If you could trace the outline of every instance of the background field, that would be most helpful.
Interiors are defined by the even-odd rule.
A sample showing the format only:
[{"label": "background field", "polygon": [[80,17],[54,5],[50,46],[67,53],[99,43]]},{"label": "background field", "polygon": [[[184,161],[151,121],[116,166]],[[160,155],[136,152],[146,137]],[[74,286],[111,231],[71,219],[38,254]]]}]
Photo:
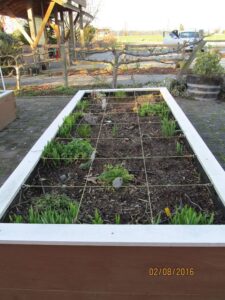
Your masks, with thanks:
[{"label": "background field", "polygon": [[[163,41],[163,36],[161,35],[127,35],[125,36],[119,36],[118,35],[117,40],[119,43],[130,44],[135,43],[139,44],[158,43],[162,43]],[[214,34],[214,35],[207,37],[206,40],[224,40],[225,42],[225,34]]]}]

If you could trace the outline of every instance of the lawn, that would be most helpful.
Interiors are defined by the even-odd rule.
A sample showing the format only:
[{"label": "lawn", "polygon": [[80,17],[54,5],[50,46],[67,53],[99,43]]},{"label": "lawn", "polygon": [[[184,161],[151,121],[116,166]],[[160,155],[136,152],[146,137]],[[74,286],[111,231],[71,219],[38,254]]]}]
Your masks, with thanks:
[{"label": "lawn", "polygon": [[[128,44],[143,44],[158,43],[162,43],[163,41],[163,36],[161,35],[130,35],[126,36],[119,36],[118,35],[117,40],[119,43]],[[215,34],[206,38],[207,41],[216,40],[224,40],[225,42],[225,34]]]},{"label": "lawn", "polygon": [[224,40],[225,42],[225,34],[215,34],[206,38],[207,41],[216,40],[220,40],[220,41]]},{"label": "lawn", "polygon": [[151,43],[161,43],[163,40],[163,36],[161,35],[131,35],[127,36],[119,36],[117,37],[117,41],[120,43],[126,43],[124,44],[130,43],[128,44],[136,43],[140,44]]}]

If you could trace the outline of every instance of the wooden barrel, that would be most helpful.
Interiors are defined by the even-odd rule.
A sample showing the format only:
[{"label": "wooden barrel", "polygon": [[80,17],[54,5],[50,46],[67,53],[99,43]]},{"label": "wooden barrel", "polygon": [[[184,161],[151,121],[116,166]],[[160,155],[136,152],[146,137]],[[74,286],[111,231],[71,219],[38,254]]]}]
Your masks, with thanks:
[{"label": "wooden barrel", "polygon": [[219,94],[221,89],[221,82],[219,79],[209,78],[201,78],[197,76],[188,76],[187,79],[187,88],[188,94],[192,97],[197,100],[217,100]]}]

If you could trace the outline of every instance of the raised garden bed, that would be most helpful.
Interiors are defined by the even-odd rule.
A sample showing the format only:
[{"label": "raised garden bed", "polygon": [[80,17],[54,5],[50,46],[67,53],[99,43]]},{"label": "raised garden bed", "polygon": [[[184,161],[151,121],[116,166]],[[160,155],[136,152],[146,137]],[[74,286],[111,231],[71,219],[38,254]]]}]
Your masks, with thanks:
[{"label": "raised garden bed", "polygon": [[[105,90],[94,93],[90,91],[79,92],[46,131],[0,190],[0,213],[2,220],[0,227],[0,243],[7,244],[53,245],[52,251],[48,252],[46,263],[53,271],[58,255],[57,245],[74,245],[68,257],[78,266],[78,270],[90,271],[86,263],[87,257],[92,257],[89,262],[103,267],[104,261],[98,260],[106,254],[108,270],[112,273],[111,282],[118,293],[118,299],[123,299],[122,295],[138,295],[136,299],[144,292],[139,281],[138,290],[121,287],[117,281],[117,276],[113,269],[123,261],[121,269],[123,276],[128,276],[131,284],[135,283],[135,276],[129,274],[130,258],[141,264],[134,267],[144,273],[143,263],[153,265],[159,260],[153,247],[159,247],[159,253],[165,256],[169,247],[225,246],[224,212],[225,194],[225,173],[174,100],[165,88],[160,89],[128,89],[123,92],[119,91]],[[78,291],[85,294],[84,299],[89,299],[87,295],[94,291],[104,295],[111,293],[107,299],[113,299],[113,293],[109,285],[108,271],[101,270],[96,276],[101,281],[107,283],[94,288],[90,282],[83,283],[84,277],[78,278],[74,288],[68,287],[65,279],[60,284],[61,289]],[[193,262],[197,268],[201,266],[195,261],[208,254],[193,250],[176,249],[183,259],[188,254],[188,269]],[[188,222],[178,216],[184,210],[191,210],[200,222]],[[166,265],[177,266],[176,256],[171,255],[168,262],[162,259]],[[20,260],[31,255],[30,248],[26,248],[20,255]],[[67,262],[60,254],[61,264],[58,271],[67,266]],[[156,287],[150,289],[153,296],[157,289],[158,295],[166,295]],[[41,247],[38,256],[39,261],[47,248]],[[219,259],[211,269],[215,273],[220,264]],[[171,225],[169,224],[217,224],[219,225]],[[59,223],[59,225],[33,224],[27,223]],[[109,246],[119,247],[119,254]],[[205,259],[203,263],[202,275],[207,264]],[[209,289],[204,288],[204,293],[210,296]],[[185,285],[180,285],[180,296]],[[183,295],[192,290],[190,285]],[[53,275],[49,282],[56,282]],[[145,253],[145,247],[149,248],[149,254]],[[149,292],[146,284],[144,291]],[[61,225],[66,222],[73,225]],[[13,257],[6,255],[9,261]],[[210,276],[204,282],[212,280]],[[81,262],[78,257],[85,257]],[[200,290],[196,287],[193,293]],[[95,251],[99,251],[99,259],[97,255]],[[105,246],[110,247],[105,252]],[[33,271],[28,271],[31,277]],[[121,250],[125,245],[126,251]],[[109,263],[110,256],[114,257]]]},{"label": "raised garden bed", "polygon": [[2,130],[4,128],[16,118],[16,106],[14,92],[12,91],[0,91],[0,130]]}]

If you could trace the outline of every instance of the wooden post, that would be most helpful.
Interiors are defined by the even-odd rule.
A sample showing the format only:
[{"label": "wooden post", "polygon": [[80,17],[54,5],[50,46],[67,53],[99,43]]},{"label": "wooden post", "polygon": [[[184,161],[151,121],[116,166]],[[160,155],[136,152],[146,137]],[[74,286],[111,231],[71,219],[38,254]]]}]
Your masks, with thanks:
[{"label": "wooden post", "polygon": [[80,14],[79,22],[80,26],[80,39],[81,47],[84,48],[85,46],[84,31],[83,19],[83,15],[82,6],[80,5],[79,4]]},{"label": "wooden post", "polygon": [[65,41],[65,27],[64,18],[64,14],[62,10],[60,12],[60,25],[61,31],[59,32],[61,32],[60,36],[61,40],[61,43],[64,43]]},{"label": "wooden post", "polygon": [[33,12],[33,1],[31,1],[29,6],[27,10],[28,20],[28,22],[30,30],[32,40],[34,41],[36,37],[37,33],[36,27],[35,20]]},{"label": "wooden post", "polygon": [[21,84],[20,71],[20,67],[18,66],[15,67],[16,73],[16,86],[17,90],[20,90],[21,88]]},{"label": "wooden post", "polygon": [[36,48],[37,47],[41,37],[44,31],[46,25],[52,12],[54,7],[56,3],[52,1],[51,1],[48,8],[43,20],[41,24],[40,28],[38,32],[35,40],[33,44],[33,48]]},{"label": "wooden post", "polygon": [[66,49],[64,41],[65,32],[64,31],[64,24],[62,20],[60,21],[61,37],[61,45],[60,47],[61,57],[63,64],[64,81],[64,86],[67,87],[68,87],[68,77],[67,60]]},{"label": "wooden post", "polygon": [[70,31],[70,40],[69,44],[70,50],[70,60],[72,64],[73,59],[74,61],[75,55],[75,39],[74,24],[73,17],[73,13],[70,9],[69,13],[69,17]]},{"label": "wooden post", "polygon": [[54,13],[55,17],[55,25],[54,30],[56,35],[58,48],[59,54],[60,56],[60,43],[61,45],[60,33],[59,18],[58,13],[59,15],[57,8],[56,9]]}]

